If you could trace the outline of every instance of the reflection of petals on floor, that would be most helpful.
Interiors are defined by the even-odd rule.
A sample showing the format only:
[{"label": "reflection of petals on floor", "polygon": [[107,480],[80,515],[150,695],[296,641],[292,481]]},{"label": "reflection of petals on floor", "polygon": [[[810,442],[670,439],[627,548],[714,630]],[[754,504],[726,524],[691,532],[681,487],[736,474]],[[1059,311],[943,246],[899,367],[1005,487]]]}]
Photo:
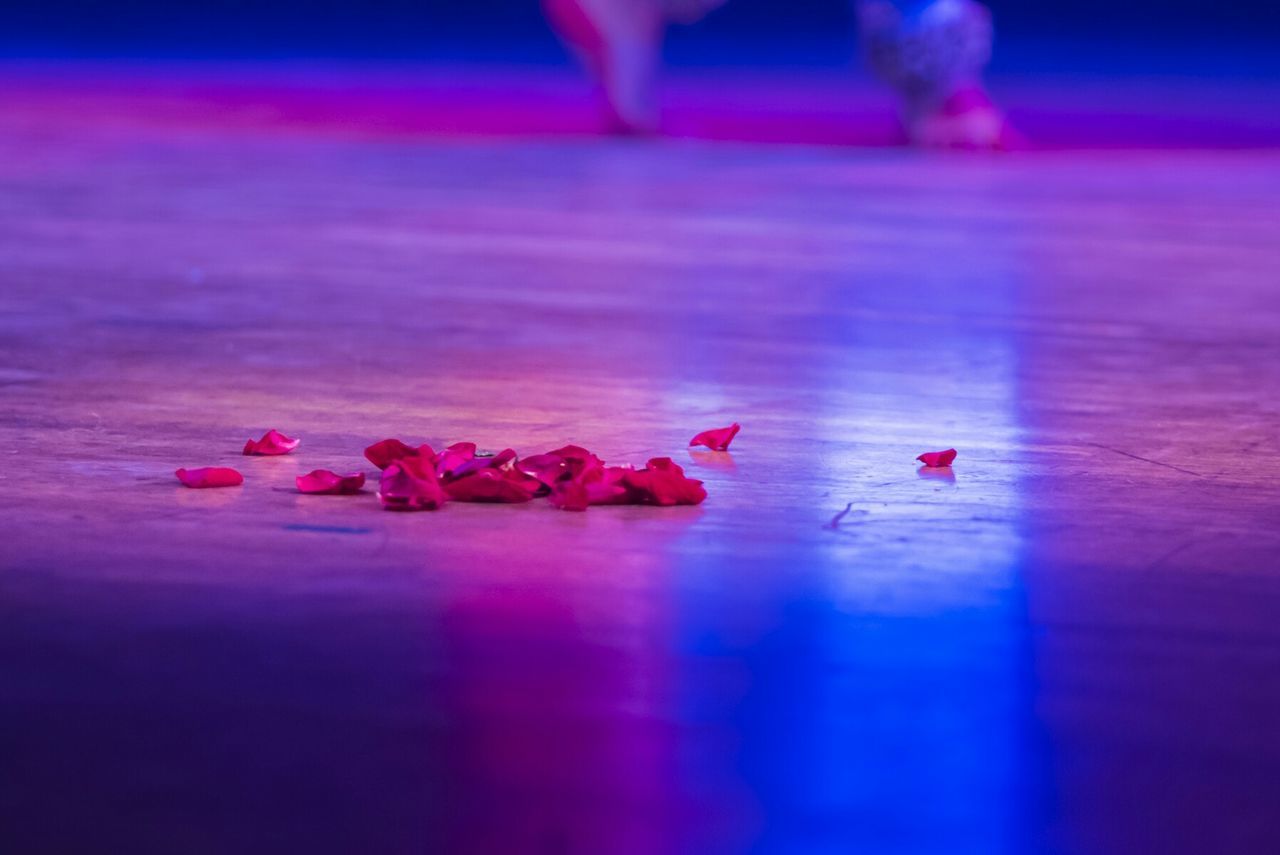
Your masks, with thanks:
[{"label": "reflection of petals on floor", "polygon": [[696,466],[726,471],[735,471],[737,467],[731,452],[708,451],[704,450],[700,451],[690,449],[689,454],[693,462]]},{"label": "reflection of petals on floor", "polygon": [[204,510],[212,508],[228,508],[240,501],[243,495],[243,490],[232,487],[200,489],[192,489],[175,482],[174,499],[177,505],[182,508],[198,508]]},{"label": "reflection of petals on floor", "polygon": [[917,469],[917,475],[922,479],[939,481],[948,484],[954,485],[957,481],[952,467],[948,466],[942,467],[936,467],[922,466]]}]

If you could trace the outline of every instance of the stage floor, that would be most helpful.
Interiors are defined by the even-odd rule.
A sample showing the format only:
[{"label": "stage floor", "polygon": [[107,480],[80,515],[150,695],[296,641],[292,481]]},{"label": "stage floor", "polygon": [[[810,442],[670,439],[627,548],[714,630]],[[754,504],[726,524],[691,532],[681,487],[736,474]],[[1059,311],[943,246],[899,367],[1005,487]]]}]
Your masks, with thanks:
[{"label": "stage floor", "polygon": [[[1127,149],[1113,140],[998,156],[943,156],[891,148],[683,139],[617,141],[533,125],[444,133],[439,105],[415,126],[412,100],[393,100],[403,122],[369,132],[330,80],[314,89],[236,82],[227,98],[157,69],[129,86],[10,70],[0,120],[0,638],[0,850],[15,853],[670,853],[1271,853],[1280,849],[1280,241],[1280,149]],[[292,478],[315,467],[369,470],[360,449],[383,437],[535,452],[575,441],[621,463],[669,454],[707,484],[705,505],[673,509],[450,505],[437,513],[385,514],[374,497],[298,496]],[[176,466],[235,465],[244,487],[194,492],[176,484]],[[240,447],[272,426],[304,440],[288,458],[243,458]],[[693,432],[736,420],[744,427],[729,454],[688,452]],[[960,456],[950,474],[916,470],[916,453],[955,446]]]}]

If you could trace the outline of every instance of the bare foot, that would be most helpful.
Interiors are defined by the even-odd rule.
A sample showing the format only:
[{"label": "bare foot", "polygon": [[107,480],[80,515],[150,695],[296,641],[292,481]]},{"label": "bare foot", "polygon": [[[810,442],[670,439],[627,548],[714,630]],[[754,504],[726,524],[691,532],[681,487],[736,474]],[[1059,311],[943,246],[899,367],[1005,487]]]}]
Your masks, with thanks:
[{"label": "bare foot", "polygon": [[993,29],[990,10],[974,0],[931,0],[906,13],[889,0],[859,0],[857,6],[862,44],[871,69],[899,95],[905,134],[914,145],[937,148],[998,149],[1020,147],[1023,143],[981,85],[981,74],[991,55]]},{"label": "bare foot", "polygon": [[543,0],[543,6],[548,19],[561,38],[579,57],[601,86],[605,104],[607,125],[615,132],[646,134],[656,132],[659,127],[656,82],[661,56],[661,44],[665,24],[663,7],[653,0]]},{"label": "bare foot", "polygon": [[904,117],[904,126],[911,144],[929,148],[984,150],[1006,150],[1023,148],[1027,144],[979,85],[973,85],[959,89],[940,103],[916,108],[908,108]]}]

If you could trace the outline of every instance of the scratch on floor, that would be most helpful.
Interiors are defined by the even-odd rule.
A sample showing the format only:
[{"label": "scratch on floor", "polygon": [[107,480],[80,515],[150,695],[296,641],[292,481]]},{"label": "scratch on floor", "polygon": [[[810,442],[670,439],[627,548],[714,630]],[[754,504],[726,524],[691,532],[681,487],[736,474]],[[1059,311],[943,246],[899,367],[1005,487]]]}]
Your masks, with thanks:
[{"label": "scratch on floor", "polygon": [[1194,538],[1178,545],[1166,551],[1150,562],[1144,567],[1141,572],[1146,573],[1154,570],[1178,553],[1182,552],[1197,542]]},{"label": "scratch on floor", "polygon": [[[840,530],[840,526],[843,519],[852,512],[852,501],[846,505],[844,509],[836,514],[823,528],[834,530]],[[859,510],[854,513],[865,514],[867,511]]]},{"label": "scratch on floor", "polygon": [[826,526],[827,528],[836,529],[839,527],[840,522],[850,511],[852,507],[852,503],[850,501],[843,510],[837,513]]},{"label": "scratch on floor", "polygon": [[1089,445],[1115,453],[1136,460],[1145,462],[1195,477],[1200,478],[1207,478],[1205,475],[1170,464],[1165,463],[1118,449],[1099,443],[1086,443]]},{"label": "scratch on floor", "polygon": [[282,526],[283,530],[327,533],[350,534],[365,534],[373,532],[373,528],[330,525],[300,524],[286,524]]}]

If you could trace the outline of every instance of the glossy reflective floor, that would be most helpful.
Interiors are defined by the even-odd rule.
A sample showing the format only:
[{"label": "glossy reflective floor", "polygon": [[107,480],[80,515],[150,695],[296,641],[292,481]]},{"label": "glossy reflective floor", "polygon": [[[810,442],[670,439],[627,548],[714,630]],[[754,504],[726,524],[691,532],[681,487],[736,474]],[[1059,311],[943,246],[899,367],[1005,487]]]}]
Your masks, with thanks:
[{"label": "glossy reflective floor", "polygon": [[[1271,853],[1280,849],[1280,217],[1280,154],[1273,150],[1041,151],[993,158],[932,156],[890,149],[503,134],[347,133],[345,113],[314,92],[307,121],[278,122],[292,101],[245,86],[233,112],[184,90],[128,96],[21,77],[0,109],[0,736],[0,850],[16,853]],[[576,441],[620,462],[670,454],[708,484],[705,505],[678,509],[449,506],[437,514],[385,514],[373,497],[300,497],[292,477],[316,467],[369,470],[359,450],[385,436],[537,451]],[[244,487],[200,492],[177,486],[176,466],[236,465]],[[271,426],[303,438],[295,456],[248,460],[239,448]],[[730,454],[686,451],[692,433],[735,420],[745,425]],[[954,445],[961,453],[951,472],[917,472],[917,453]]]}]

